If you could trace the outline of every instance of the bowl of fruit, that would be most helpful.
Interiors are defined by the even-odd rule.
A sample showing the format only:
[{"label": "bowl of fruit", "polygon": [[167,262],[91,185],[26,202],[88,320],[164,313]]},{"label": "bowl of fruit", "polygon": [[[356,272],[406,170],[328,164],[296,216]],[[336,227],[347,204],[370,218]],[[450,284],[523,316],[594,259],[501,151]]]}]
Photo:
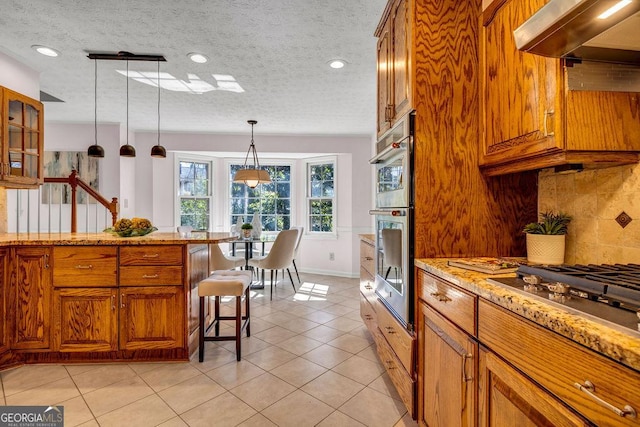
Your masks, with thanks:
[{"label": "bowl of fruit", "polygon": [[135,217],[130,219],[126,218],[122,218],[116,221],[116,223],[111,227],[104,230],[106,232],[122,237],[132,237],[143,236],[157,230],[148,219]]}]

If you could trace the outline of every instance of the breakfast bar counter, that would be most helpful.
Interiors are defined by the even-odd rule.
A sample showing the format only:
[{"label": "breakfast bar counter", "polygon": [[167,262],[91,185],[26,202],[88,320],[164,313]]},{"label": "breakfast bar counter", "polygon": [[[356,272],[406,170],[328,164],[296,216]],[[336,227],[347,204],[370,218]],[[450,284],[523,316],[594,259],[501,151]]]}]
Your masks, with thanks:
[{"label": "breakfast bar counter", "polygon": [[[156,232],[144,236],[122,237],[102,232],[98,233],[34,233],[0,234],[0,279],[2,283],[0,302],[3,322],[0,326],[0,369],[25,363],[188,360],[197,346],[199,300],[197,294],[198,283],[209,275],[209,245],[230,241],[235,238],[229,233],[192,232],[187,238],[176,233]],[[209,303],[205,311],[209,313]]]}]

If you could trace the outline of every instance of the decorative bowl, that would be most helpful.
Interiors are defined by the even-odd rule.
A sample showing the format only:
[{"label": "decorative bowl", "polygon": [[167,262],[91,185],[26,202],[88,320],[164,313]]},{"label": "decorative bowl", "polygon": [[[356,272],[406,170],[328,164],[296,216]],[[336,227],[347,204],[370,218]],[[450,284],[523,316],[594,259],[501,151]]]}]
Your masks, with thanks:
[{"label": "decorative bowl", "polygon": [[113,230],[113,228],[108,228],[103,231],[105,232],[122,237],[134,237],[143,236],[151,233],[158,230],[156,227],[149,227],[151,228],[137,229],[132,229],[134,228],[118,231]]}]

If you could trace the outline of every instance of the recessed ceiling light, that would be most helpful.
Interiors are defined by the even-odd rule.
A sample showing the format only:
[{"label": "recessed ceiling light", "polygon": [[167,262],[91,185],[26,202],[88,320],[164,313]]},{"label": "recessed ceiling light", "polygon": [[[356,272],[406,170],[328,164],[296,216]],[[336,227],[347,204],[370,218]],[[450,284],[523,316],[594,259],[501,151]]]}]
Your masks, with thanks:
[{"label": "recessed ceiling light", "polygon": [[200,63],[204,63],[208,62],[209,58],[206,56],[202,54],[198,53],[190,53],[187,55],[193,62]]},{"label": "recessed ceiling light", "polygon": [[39,53],[43,55],[51,57],[55,57],[59,56],[60,53],[56,50],[52,48],[46,46],[38,45],[33,45],[32,48],[34,49]]},{"label": "recessed ceiling light", "polygon": [[338,59],[334,59],[334,60],[329,61],[329,65],[331,68],[338,69],[342,68],[346,65],[346,61]]}]

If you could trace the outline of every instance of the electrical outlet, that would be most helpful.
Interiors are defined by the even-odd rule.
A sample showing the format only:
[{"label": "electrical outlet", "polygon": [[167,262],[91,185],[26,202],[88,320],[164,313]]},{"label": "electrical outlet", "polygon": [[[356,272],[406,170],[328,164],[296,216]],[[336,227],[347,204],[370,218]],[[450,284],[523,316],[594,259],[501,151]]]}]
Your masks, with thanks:
[{"label": "electrical outlet", "polygon": [[330,252],[329,255],[329,259],[330,261],[334,261],[335,259],[335,254],[334,252]]}]

